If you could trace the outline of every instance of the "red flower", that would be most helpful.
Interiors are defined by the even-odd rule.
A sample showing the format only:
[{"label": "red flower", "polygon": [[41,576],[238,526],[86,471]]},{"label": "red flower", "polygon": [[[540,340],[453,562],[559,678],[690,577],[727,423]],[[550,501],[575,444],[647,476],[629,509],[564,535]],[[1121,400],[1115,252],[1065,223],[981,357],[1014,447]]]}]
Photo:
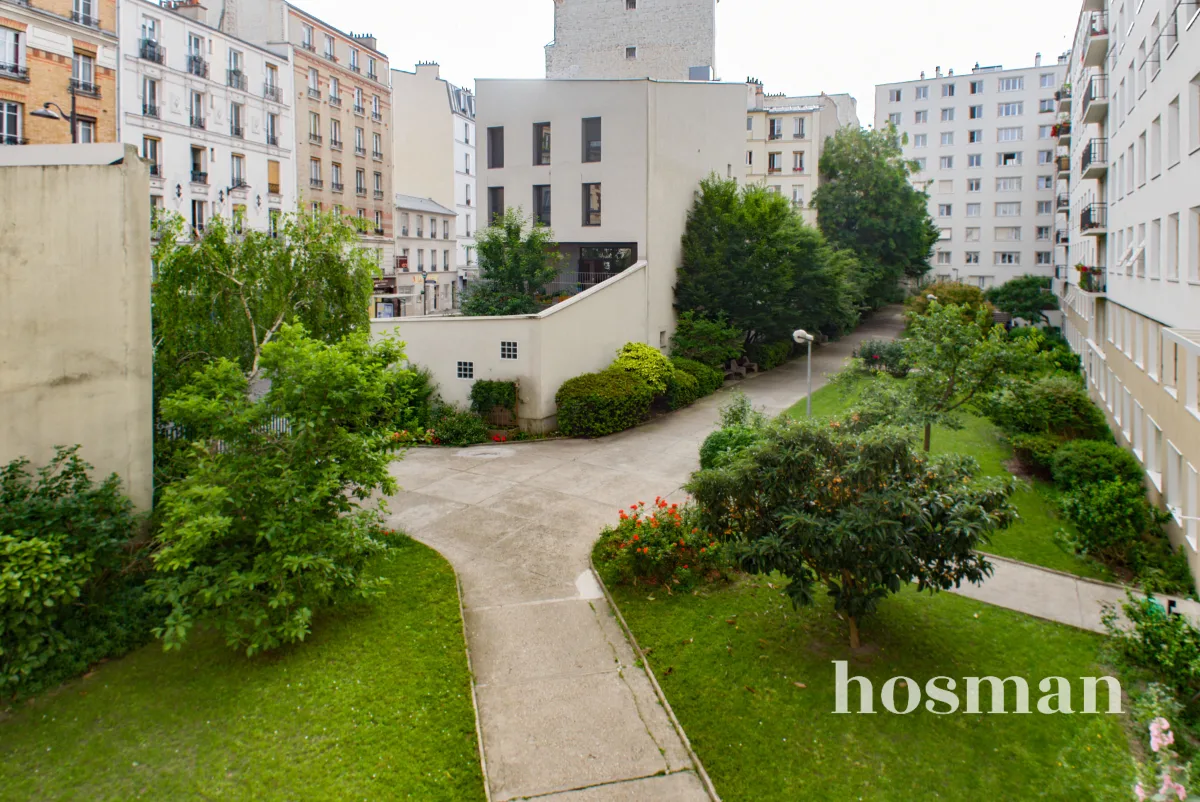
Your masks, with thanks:
[{"label": "red flower", "polygon": [[636,533],[632,538],[633,541],[638,541],[639,539],[639,537]]}]

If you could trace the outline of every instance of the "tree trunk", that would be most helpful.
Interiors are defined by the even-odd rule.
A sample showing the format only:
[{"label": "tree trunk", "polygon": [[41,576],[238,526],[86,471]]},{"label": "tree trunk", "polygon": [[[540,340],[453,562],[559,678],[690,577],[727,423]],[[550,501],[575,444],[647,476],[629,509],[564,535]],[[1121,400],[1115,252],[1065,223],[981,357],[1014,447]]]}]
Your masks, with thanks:
[{"label": "tree trunk", "polygon": [[931,423],[926,423],[924,427],[924,451],[928,453],[930,451],[931,441]]},{"label": "tree trunk", "polygon": [[848,618],[850,629],[850,645],[852,649],[858,649],[860,646],[859,632],[856,617],[848,616]]}]

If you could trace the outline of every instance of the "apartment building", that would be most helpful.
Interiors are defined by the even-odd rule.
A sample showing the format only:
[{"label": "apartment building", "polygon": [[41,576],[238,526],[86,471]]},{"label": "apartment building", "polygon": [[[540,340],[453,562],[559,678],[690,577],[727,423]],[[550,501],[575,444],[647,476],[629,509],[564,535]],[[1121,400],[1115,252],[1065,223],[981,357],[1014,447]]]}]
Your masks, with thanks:
[{"label": "apartment building", "polygon": [[875,128],[894,126],[902,135],[904,154],[920,166],[913,180],[929,193],[929,211],[942,232],[932,260],[936,278],[963,281],[986,289],[1025,274],[1053,276],[1056,234],[1056,200],[1060,184],[1056,161],[1058,142],[1054,135],[1057,115],[1055,92],[1061,89],[1067,69],[1066,54],[1052,64],[1042,64],[1040,53],[1032,67],[1017,69],[975,66],[967,75],[937,68],[931,78],[922,73],[918,80],[876,85]]},{"label": "apartment building", "polygon": [[202,232],[208,220],[219,215],[241,226],[264,231],[273,230],[279,215],[296,209],[292,70],[287,57],[235,38],[206,24],[202,7],[194,4],[161,5],[147,0],[120,0],[121,84],[120,139],[136,148],[150,164],[151,205],[181,214],[196,232]]},{"label": "apartment building", "polygon": [[771,191],[788,199],[808,223],[816,225],[816,210],[809,205],[819,182],[818,164],[824,143],[843,123],[857,127],[856,101],[848,95],[843,95],[841,103],[830,96],[823,95],[791,98],[783,95],[764,95],[762,82],[752,80],[747,83],[746,137],[747,143],[745,161],[746,181],[764,185]]},{"label": "apartment building", "polygon": [[394,197],[394,218],[396,231],[394,265],[376,283],[373,314],[374,318],[405,317],[448,313],[456,307],[462,283],[456,262],[456,211],[431,199],[396,193]]},{"label": "apartment building", "polygon": [[1200,575],[1200,247],[1200,12],[1195,3],[1154,0],[1139,3],[1087,0],[1082,5],[1073,45],[1069,82],[1061,96],[1060,142],[1068,148],[1070,241],[1068,257],[1055,284],[1064,312],[1064,333],[1083,360],[1090,394],[1105,410],[1115,436],[1143,463],[1150,495],[1170,512],[1169,533],[1174,544],[1184,547],[1194,574]]},{"label": "apartment building", "polygon": [[379,51],[374,35],[346,33],[283,0],[213,0],[207,20],[222,30],[288,57],[293,69],[295,128],[293,142],[298,197],[302,208],[338,212],[361,219],[363,246],[373,250],[380,268],[393,263],[392,119],[388,56]]},{"label": "apartment building", "polygon": [[[399,195],[426,199],[451,211],[448,216],[455,242],[449,267],[465,280],[475,266],[474,235],[477,226],[475,99],[471,92],[441,78],[439,65],[434,62],[419,62],[412,72],[396,69],[391,70],[393,100],[392,139],[393,186]],[[395,234],[397,260],[401,256],[400,241],[404,237],[397,226]]]},{"label": "apartment building", "polygon": [[655,78],[667,80],[713,80],[715,72],[716,0],[554,0],[554,39],[546,48],[546,77],[552,79]]},{"label": "apartment building", "polygon": [[0,0],[0,145],[117,142],[117,0]]},{"label": "apartment building", "polygon": [[477,80],[481,173],[488,219],[513,206],[553,230],[564,265],[556,288],[568,293],[590,288],[643,260],[648,262],[647,332],[629,332],[627,336],[664,348],[674,324],[673,293],[685,223],[700,181],[712,172],[743,180],[745,87],[741,84],[639,80],[575,81],[523,80]]}]

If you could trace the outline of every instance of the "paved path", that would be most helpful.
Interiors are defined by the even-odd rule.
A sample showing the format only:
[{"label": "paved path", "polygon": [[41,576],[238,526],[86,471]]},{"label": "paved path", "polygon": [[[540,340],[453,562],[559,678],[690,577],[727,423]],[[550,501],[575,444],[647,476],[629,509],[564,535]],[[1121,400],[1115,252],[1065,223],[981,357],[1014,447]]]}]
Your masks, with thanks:
[{"label": "paved path", "polygon": [[[590,573],[589,551],[603,525],[614,523],[619,507],[675,493],[698,466],[698,446],[718,421],[718,407],[728,399],[728,389],[649,424],[600,440],[564,440],[500,446],[413,450],[390,468],[403,490],[389,500],[392,525],[437,549],[454,565],[460,579],[489,791],[494,802],[532,797],[575,802],[652,799],[667,802],[709,799],[687,752]],[[737,384],[757,406],[775,414],[790,406],[806,392],[804,358]],[[850,337],[815,350],[813,361],[813,388],[824,386],[826,374],[836,372],[860,340],[894,336],[903,326],[898,308],[877,315]]]}]

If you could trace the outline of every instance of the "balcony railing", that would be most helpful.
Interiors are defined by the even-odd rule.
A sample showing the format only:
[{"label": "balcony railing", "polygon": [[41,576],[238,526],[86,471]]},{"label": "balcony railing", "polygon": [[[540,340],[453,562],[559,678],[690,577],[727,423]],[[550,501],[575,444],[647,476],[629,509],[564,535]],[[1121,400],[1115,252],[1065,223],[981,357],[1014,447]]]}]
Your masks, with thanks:
[{"label": "balcony railing", "polygon": [[0,134],[0,145],[21,145],[28,144],[28,139],[14,134]]},{"label": "balcony railing", "polygon": [[0,77],[19,80],[28,81],[28,69],[26,66],[14,63],[0,63]]},{"label": "balcony railing", "polygon": [[208,175],[206,171],[191,170],[190,179],[192,183],[203,184],[208,184]]},{"label": "balcony railing", "polygon": [[[1089,111],[1095,102],[1098,106],[1102,105],[1107,106],[1108,100],[1108,77],[1106,73],[1098,72],[1091,76],[1088,86],[1082,100],[1082,107],[1085,120],[1089,117]],[[1098,108],[1098,113],[1104,110]],[[1095,122],[1100,120],[1090,120]]]},{"label": "balcony railing", "polygon": [[323,188],[324,183],[322,179],[310,177],[310,187],[317,188]]},{"label": "balcony railing", "polygon": [[382,116],[381,112],[376,111],[372,111],[371,117],[374,122],[382,122]]},{"label": "balcony railing", "polygon": [[1065,229],[1059,229],[1056,231],[1055,240],[1056,244],[1064,245],[1069,243],[1069,231]]},{"label": "balcony railing", "polygon": [[1069,139],[1072,132],[1072,127],[1070,121],[1065,121],[1053,125],[1051,129],[1051,135],[1062,140]]},{"label": "balcony railing", "polygon": [[367,77],[371,80],[377,81],[378,77],[376,73],[372,72],[368,72]]},{"label": "balcony railing", "polygon": [[401,236],[406,237],[408,236],[408,227],[406,226],[402,226],[400,230],[401,234]]},{"label": "balcony railing", "polygon": [[334,192],[341,193],[344,189],[344,184],[340,182],[331,182],[331,190]]},{"label": "balcony railing", "polygon": [[161,165],[157,164],[150,164],[149,169],[151,178],[157,178],[161,179],[163,177]]},{"label": "balcony railing", "polygon": [[302,40],[301,47],[311,52],[315,52],[315,46],[313,42],[303,42]]},{"label": "balcony railing", "polygon": [[333,150],[341,151],[343,148],[343,144],[342,140],[331,139],[329,147]]},{"label": "balcony railing", "polygon": [[1070,158],[1066,155],[1061,155],[1056,157],[1056,164],[1059,173],[1070,173]]},{"label": "balcony railing", "polygon": [[768,138],[770,140],[777,140],[782,138],[782,133],[771,132],[773,133],[769,133]]},{"label": "balcony railing", "polygon": [[263,91],[264,98],[278,102],[282,102],[282,93],[280,87],[271,83],[265,83]]},{"label": "balcony railing", "polygon": [[241,70],[229,69],[227,72],[227,86],[244,91],[246,91],[248,83],[247,76]]},{"label": "balcony railing", "polygon": [[323,57],[331,61],[337,62],[337,59],[335,53],[327,50],[323,53]]},{"label": "balcony railing", "polygon": [[1072,96],[1071,86],[1068,84],[1062,87],[1061,89],[1056,91],[1054,96],[1056,101],[1070,100]]},{"label": "balcony railing", "polygon": [[353,108],[354,113],[361,116],[365,115],[365,109],[362,105],[355,104]]},{"label": "balcony railing", "polygon": [[1093,138],[1084,149],[1081,159],[1081,169],[1085,178],[1098,177],[1098,175],[1088,175],[1090,169],[1092,173],[1102,173],[1107,167],[1107,140],[1103,138]]},{"label": "balcony railing", "polygon": [[384,190],[378,190],[374,190],[374,200],[384,200]]},{"label": "balcony railing", "polygon": [[207,78],[209,75],[209,66],[206,60],[202,56],[195,54],[189,54],[187,61],[187,71],[192,74],[201,77]]},{"label": "balcony railing", "polygon": [[266,136],[266,143],[271,146],[278,146],[278,137],[274,134],[268,133]]},{"label": "balcony railing", "polygon": [[381,227],[375,227],[374,230],[375,235],[380,236],[384,235],[384,229]]},{"label": "balcony railing", "polygon": [[372,154],[373,159],[382,161],[383,157],[382,152],[378,151],[373,151]]},{"label": "balcony railing", "polygon": [[319,88],[315,88],[310,86],[307,90],[307,94],[309,98],[319,100],[321,99],[321,92]]},{"label": "balcony railing", "polygon": [[356,186],[356,195],[360,196],[365,197],[367,193],[365,186]]},{"label": "balcony railing", "polygon": [[342,107],[342,101],[340,96],[336,95],[330,95],[328,98],[328,102],[330,106],[335,107]]},{"label": "balcony railing", "polygon": [[1070,203],[1069,195],[1065,194],[1059,194],[1057,197],[1057,209],[1062,210],[1069,209]]},{"label": "balcony railing", "polygon": [[360,65],[356,63],[352,63],[349,65],[349,69],[359,74],[361,71]]},{"label": "balcony railing", "polygon": [[1080,219],[1080,231],[1099,230],[1105,230],[1107,227],[1107,211],[1106,204],[1100,203],[1093,203],[1086,207],[1081,214]]},{"label": "balcony railing", "polygon": [[310,133],[308,137],[310,143],[315,144],[322,144],[323,138],[320,134]]},{"label": "balcony railing", "polygon": [[1078,274],[1079,278],[1079,286],[1082,291],[1093,293],[1106,293],[1107,275],[1106,267],[1086,267],[1086,270],[1080,270]]},{"label": "balcony railing", "polygon": [[160,118],[160,107],[156,105],[143,103],[143,115],[147,117]]},{"label": "balcony railing", "polygon": [[100,97],[100,90],[97,84],[79,79],[71,78],[69,85],[70,91],[75,94],[88,96],[98,98]]},{"label": "balcony railing", "polygon": [[281,188],[279,183],[268,183],[268,193],[273,195],[277,195],[281,194]]},{"label": "balcony railing", "polygon": [[164,47],[155,40],[145,39],[139,40],[139,57],[160,64],[164,64],[166,51]]},{"label": "balcony railing", "polygon": [[191,127],[202,129],[206,128],[205,118],[200,115],[192,114],[190,117],[190,123]]},{"label": "balcony railing", "polygon": [[230,129],[230,136],[237,138],[244,138],[244,128],[231,122]]},{"label": "balcony railing", "polygon": [[250,186],[243,176],[236,176],[232,179],[230,191],[247,190]]},{"label": "balcony railing", "polygon": [[355,154],[359,156],[366,156],[366,151],[365,147],[355,145]]},{"label": "balcony railing", "polygon": [[96,17],[88,15],[78,11],[72,11],[72,20],[77,23],[88,27],[99,28],[99,19]]}]

